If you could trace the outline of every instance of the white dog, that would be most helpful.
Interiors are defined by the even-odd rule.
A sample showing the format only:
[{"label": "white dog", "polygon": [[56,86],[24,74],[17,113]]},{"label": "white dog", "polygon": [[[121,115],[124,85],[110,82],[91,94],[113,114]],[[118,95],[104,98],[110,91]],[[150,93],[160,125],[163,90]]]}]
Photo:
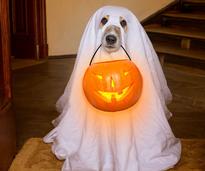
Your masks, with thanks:
[{"label": "white dog", "polygon": [[[61,171],[159,171],[166,170],[174,166],[180,158],[181,148],[180,142],[173,134],[167,120],[171,115],[166,105],[172,98],[164,75],[157,56],[150,41],[141,25],[132,12],[124,8],[120,7],[106,6],[96,11],[89,21],[82,37],[74,69],[64,93],[57,102],[57,110],[62,113],[54,122],[56,127],[43,139],[47,143],[53,143],[52,150],[58,159],[65,161]],[[87,100],[83,91],[82,84],[83,77],[87,68],[88,68],[92,57],[96,50],[102,44],[102,51],[106,51],[107,55],[113,58],[120,56],[120,46],[124,47],[131,58],[133,63],[138,67],[143,79],[143,88],[140,98],[135,105],[125,110],[112,113],[99,110],[92,106]],[[96,57],[94,62],[100,62],[103,55],[100,52]]]}]

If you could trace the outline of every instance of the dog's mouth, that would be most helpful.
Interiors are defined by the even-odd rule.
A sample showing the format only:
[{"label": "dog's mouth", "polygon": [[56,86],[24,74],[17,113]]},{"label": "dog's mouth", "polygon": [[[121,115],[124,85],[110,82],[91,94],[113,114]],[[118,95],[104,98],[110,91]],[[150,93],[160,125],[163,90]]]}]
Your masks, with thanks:
[{"label": "dog's mouth", "polygon": [[117,48],[115,46],[111,45],[107,45],[104,47],[111,49]]},{"label": "dog's mouth", "polygon": [[104,49],[109,53],[119,51],[117,50],[121,47],[119,45],[119,48],[117,44],[115,45],[110,45],[106,44],[108,45],[104,45]]}]

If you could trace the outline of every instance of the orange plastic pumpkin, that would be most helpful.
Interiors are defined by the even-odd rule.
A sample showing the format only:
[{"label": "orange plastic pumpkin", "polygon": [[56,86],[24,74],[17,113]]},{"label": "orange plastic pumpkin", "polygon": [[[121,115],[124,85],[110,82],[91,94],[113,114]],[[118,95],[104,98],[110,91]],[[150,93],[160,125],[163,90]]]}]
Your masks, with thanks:
[{"label": "orange plastic pumpkin", "polygon": [[83,80],[83,88],[85,95],[87,99],[92,105],[98,109],[105,111],[112,112],[123,110],[128,108],[134,105],[140,97],[142,89],[142,77],[137,67],[132,61],[128,60],[118,60],[114,61],[95,63],[89,66],[85,73]]}]

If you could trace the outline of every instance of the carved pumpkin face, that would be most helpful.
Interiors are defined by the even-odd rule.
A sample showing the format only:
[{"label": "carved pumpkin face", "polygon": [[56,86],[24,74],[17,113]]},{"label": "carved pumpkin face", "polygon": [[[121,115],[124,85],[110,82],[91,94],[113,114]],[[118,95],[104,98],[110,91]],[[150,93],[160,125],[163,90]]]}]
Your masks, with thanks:
[{"label": "carved pumpkin face", "polygon": [[135,104],[139,98],[141,93],[142,87],[142,78],[140,73],[138,69],[134,63],[129,60],[116,60],[118,61],[113,61],[96,63],[92,64],[86,71],[83,80],[83,87],[85,95],[88,100],[92,105],[98,109],[105,111],[113,112],[123,110],[128,108]]}]

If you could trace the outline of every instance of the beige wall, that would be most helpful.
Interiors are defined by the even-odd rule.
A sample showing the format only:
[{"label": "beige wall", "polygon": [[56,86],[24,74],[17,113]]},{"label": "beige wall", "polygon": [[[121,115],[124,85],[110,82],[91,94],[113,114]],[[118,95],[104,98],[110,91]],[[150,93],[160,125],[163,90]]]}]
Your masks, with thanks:
[{"label": "beige wall", "polygon": [[127,7],[129,9],[141,20],[147,17],[173,1],[174,0],[111,0],[54,0],[46,0],[47,10],[47,29],[49,49],[49,55],[57,55],[72,54],[76,54],[80,41],[81,36],[87,22],[90,16],[99,8],[105,5],[115,5]]}]

